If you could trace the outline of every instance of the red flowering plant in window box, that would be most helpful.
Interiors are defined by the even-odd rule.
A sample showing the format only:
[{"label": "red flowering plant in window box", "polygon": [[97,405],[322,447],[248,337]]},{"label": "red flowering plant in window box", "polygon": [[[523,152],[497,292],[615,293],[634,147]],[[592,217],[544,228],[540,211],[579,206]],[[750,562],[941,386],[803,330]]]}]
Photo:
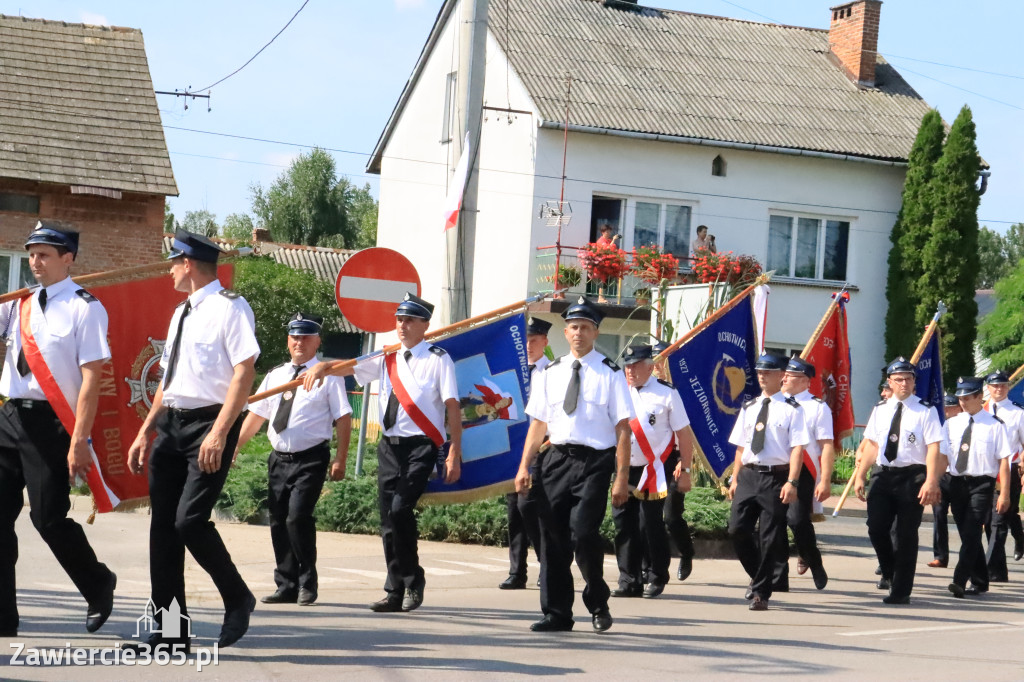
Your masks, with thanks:
[{"label": "red flowering plant in window box", "polygon": [[659,247],[654,245],[640,246],[633,249],[633,263],[632,272],[640,279],[652,285],[658,285],[664,280],[672,281],[678,276],[679,261],[672,253],[663,253]]},{"label": "red flowering plant in window box", "polygon": [[762,272],[762,266],[754,257],[747,255],[734,256],[733,252],[713,253],[706,249],[700,249],[695,252],[692,262],[692,269],[698,283],[724,283],[737,287],[752,284]]},{"label": "red flowering plant in window box", "polygon": [[627,262],[626,254],[623,250],[612,244],[600,244],[593,242],[578,250],[578,256],[581,264],[586,271],[590,279],[595,280],[603,284],[617,280],[629,272],[629,266]]}]

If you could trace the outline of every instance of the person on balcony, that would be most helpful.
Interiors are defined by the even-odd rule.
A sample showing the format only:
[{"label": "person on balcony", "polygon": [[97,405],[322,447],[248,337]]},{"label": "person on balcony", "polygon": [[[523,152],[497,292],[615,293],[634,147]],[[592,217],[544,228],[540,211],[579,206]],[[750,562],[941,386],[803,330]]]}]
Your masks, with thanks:
[{"label": "person on balcony", "polygon": [[613,229],[609,221],[605,220],[600,223],[600,236],[596,241],[597,244],[604,246],[609,246],[616,245],[616,243],[621,237],[620,233],[612,235]]},{"label": "person on balcony", "polygon": [[711,253],[717,253],[717,248],[715,242],[715,236],[708,233],[708,227],[705,225],[700,225],[697,229],[697,237],[694,241],[692,250],[694,255],[698,255],[701,250]]}]

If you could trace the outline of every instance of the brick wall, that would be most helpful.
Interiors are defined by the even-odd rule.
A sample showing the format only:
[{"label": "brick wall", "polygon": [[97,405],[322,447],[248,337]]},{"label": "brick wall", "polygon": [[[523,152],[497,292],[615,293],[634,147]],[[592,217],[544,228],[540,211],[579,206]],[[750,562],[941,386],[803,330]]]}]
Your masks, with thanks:
[{"label": "brick wall", "polygon": [[881,4],[880,0],[859,0],[831,8],[831,22],[829,34],[830,48],[850,78],[859,84],[873,86],[875,79],[877,48]]},{"label": "brick wall", "polygon": [[72,195],[68,186],[0,179],[0,193],[6,192],[37,196],[39,200],[39,214],[0,211],[0,250],[23,251],[25,240],[39,219],[50,220],[80,232],[80,251],[72,274],[83,274],[154,262],[160,260],[165,197],[157,195],[124,193],[121,199],[78,194]]}]

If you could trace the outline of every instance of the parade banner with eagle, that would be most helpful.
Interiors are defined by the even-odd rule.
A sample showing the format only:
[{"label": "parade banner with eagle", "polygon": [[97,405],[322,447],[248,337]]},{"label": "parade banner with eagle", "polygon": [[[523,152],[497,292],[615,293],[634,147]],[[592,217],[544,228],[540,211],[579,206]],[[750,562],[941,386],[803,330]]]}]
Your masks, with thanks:
[{"label": "parade banner with eagle", "polygon": [[849,294],[844,291],[833,294],[832,303],[801,356],[815,367],[815,376],[810,380],[809,392],[823,399],[832,411],[835,448],[841,448],[842,439],[852,435],[855,423],[851,391],[851,359],[847,329],[846,304],[849,300]]}]

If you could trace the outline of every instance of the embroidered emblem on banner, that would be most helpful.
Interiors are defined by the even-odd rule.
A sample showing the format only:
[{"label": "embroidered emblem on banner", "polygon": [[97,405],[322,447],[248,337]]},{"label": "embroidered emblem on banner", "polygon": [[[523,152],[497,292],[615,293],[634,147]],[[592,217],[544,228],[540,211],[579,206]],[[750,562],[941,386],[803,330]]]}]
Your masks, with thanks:
[{"label": "embroidered emblem on banner", "polygon": [[140,418],[144,420],[150,409],[162,376],[162,370],[159,363],[166,341],[162,340],[155,340],[149,336],[149,344],[141,350],[132,366],[131,376],[123,378],[129,386],[131,393],[128,406],[134,406]]}]

